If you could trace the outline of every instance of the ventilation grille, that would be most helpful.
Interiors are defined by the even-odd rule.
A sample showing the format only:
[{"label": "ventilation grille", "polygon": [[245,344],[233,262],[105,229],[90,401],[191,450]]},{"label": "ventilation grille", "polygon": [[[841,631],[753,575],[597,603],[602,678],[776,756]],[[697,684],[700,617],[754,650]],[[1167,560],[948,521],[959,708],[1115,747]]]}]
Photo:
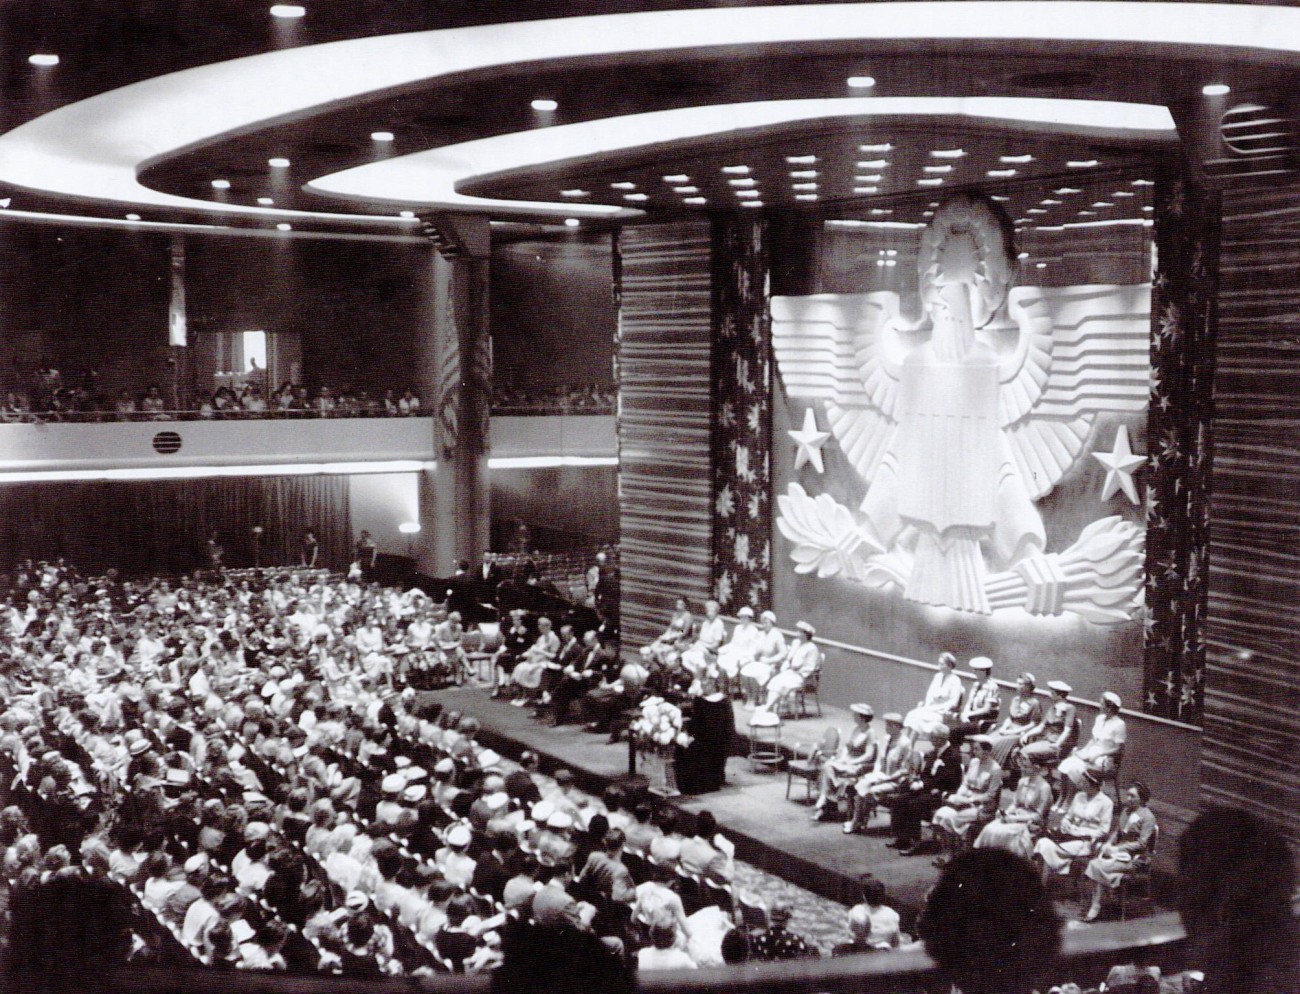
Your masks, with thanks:
[{"label": "ventilation grille", "polygon": [[1300,130],[1294,116],[1289,110],[1263,103],[1248,102],[1236,105],[1225,112],[1221,119],[1219,129],[1224,155],[1206,161],[1203,167],[1208,178],[1231,179],[1292,173],[1296,170],[1300,152]]},{"label": "ventilation grille", "polygon": [[167,455],[174,454],[182,448],[182,438],[176,431],[160,431],[152,438],[152,444],[155,451],[160,454]]}]

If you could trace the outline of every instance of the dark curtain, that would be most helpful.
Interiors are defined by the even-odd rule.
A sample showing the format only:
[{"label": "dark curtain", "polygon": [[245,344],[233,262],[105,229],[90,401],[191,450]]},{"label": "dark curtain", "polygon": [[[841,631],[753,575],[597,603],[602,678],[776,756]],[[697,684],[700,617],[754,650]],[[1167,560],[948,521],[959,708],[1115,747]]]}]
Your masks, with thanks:
[{"label": "dark curtain", "polygon": [[206,540],[211,531],[218,530],[229,567],[252,565],[255,555],[253,527],[261,525],[260,556],[261,565],[298,564],[303,530],[312,526],[320,543],[319,565],[335,569],[346,567],[352,544],[347,476],[304,476],[300,477],[246,477],[191,480],[59,482],[0,486],[0,567],[10,568],[26,558],[51,560],[62,556],[85,573],[98,574],[111,567],[130,574],[182,572],[206,565]]},{"label": "dark curtain", "polygon": [[1149,491],[1146,549],[1148,618],[1145,631],[1144,702],[1147,712],[1199,725],[1203,708],[1206,648],[1204,629],[1208,599],[1208,569],[1217,293],[1221,207],[1219,194],[1196,188],[1172,162],[1157,173],[1154,195],[1155,238],[1158,266],[1153,285],[1151,347],[1151,395],[1148,415]]}]

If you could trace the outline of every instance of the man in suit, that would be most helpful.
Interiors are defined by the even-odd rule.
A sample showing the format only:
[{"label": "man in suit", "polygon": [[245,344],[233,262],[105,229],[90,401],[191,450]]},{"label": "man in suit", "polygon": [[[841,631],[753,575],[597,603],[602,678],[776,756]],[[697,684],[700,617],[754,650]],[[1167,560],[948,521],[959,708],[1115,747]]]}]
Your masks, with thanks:
[{"label": "man in suit", "polygon": [[901,851],[902,855],[917,855],[921,850],[921,823],[942,805],[945,797],[957,789],[962,779],[960,752],[951,744],[947,726],[940,725],[932,731],[929,738],[934,751],[925,760],[920,776],[913,778],[890,804],[892,817],[891,822],[895,837],[888,845]]},{"label": "man in suit", "polygon": [[[552,707],[554,695],[565,676],[582,670],[585,651],[582,643],[576,638],[573,626],[569,623],[561,626],[559,638],[560,646],[554,662],[548,665],[542,675],[541,687],[542,693],[535,715],[541,718],[548,707]],[[551,715],[554,717],[554,707]]]}]

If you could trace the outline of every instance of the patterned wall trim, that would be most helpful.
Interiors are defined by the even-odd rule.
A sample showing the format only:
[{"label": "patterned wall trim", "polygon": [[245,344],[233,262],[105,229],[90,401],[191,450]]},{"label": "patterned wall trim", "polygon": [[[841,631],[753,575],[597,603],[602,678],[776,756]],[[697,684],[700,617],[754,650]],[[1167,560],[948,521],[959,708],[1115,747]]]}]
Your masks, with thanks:
[{"label": "patterned wall trim", "polygon": [[624,646],[643,645],[665,629],[675,597],[683,596],[696,606],[711,593],[712,559],[710,500],[711,361],[710,356],[710,228],[706,222],[628,227],[620,233],[618,378],[619,394],[621,621]]},{"label": "patterned wall trim", "polygon": [[1219,196],[1186,183],[1174,164],[1157,171],[1154,194],[1157,271],[1152,287],[1151,380],[1147,443],[1149,458],[1144,694],[1145,711],[1164,717],[1199,725],[1204,698],[1211,472],[1214,417],[1214,378],[1220,211]]},{"label": "patterned wall trim", "polygon": [[1300,611],[1300,364],[1297,360],[1297,313],[1300,309],[1300,183],[1278,183],[1267,188],[1224,193],[1215,402],[1214,477],[1209,565],[1209,606],[1205,634],[1207,645],[1201,791],[1206,802],[1248,808],[1282,825],[1295,845],[1300,846]]},{"label": "patterned wall trim", "polygon": [[712,416],[713,590],[725,613],[733,613],[744,604],[760,611],[770,606],[772,521],[771,500],[771,464],[772,366],[769,298],[767,226],[763,221],[717,219],[713,228],[713,341],[711,381],[714,385]]}]

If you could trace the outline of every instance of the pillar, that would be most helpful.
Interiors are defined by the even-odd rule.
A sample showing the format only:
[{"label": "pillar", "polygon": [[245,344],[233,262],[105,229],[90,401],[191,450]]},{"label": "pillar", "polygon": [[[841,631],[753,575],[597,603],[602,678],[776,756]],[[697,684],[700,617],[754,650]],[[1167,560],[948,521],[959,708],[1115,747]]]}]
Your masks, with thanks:
[{"label": "pillar", "polygon": [[490,537],[490,500],[488,469],[491,383],[491,355],[488,294],[490,241],[488,223],[484,218],[426,219],[425,229],[434,244],[429,270],[430,292],[425,355],[416,358],[424,407],[432,416],[437,468],[421,472],[419,496],[421,528],[415,548],[418,570],[432,576],[451,576],[458,560],[477,561],[488,548]]}]

